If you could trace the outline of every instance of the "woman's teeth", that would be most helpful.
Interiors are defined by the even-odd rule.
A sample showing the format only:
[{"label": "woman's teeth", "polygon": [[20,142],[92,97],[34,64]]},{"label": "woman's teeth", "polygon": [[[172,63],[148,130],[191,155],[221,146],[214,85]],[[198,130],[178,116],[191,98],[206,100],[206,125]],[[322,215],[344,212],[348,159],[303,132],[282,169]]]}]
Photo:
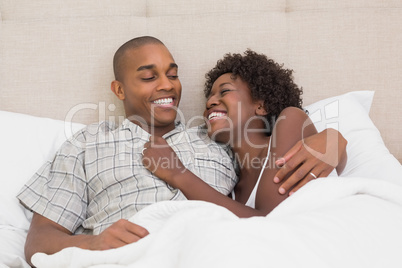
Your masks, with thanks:
[{"label": "woman's teeth", "polygon": [[212,118],[217,118],[221,117],[226,116],[226,113],[220,112],[212,112],[210,115],[209,113],[208,120],[214,119]]}]

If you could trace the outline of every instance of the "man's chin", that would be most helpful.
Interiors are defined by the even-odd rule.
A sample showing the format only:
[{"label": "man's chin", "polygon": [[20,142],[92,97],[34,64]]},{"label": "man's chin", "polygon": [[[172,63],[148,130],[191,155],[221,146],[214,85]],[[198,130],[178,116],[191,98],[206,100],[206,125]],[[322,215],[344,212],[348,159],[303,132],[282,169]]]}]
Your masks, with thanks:
[{"label": "man's chin", "polygon": [[173,125],[173,129],[175,125],[176,116],[168,116],[170,117],[154,118],[153,122],[151,122],[151,127],[152,125],[156,128],[171,128]]}]

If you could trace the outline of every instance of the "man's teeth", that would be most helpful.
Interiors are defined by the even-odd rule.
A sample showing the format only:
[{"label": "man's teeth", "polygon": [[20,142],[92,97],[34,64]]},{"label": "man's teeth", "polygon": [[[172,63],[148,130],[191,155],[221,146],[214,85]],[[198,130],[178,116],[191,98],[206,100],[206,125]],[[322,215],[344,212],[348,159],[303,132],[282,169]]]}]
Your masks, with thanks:
[{"label": "man's teeth", "polygon": [[226,113],[220,112],[213,112],[208,116],[208,120],[212,120],[210,119],[221,117],[226,116]]},{"label": "man's teeth", "polygon": [[162,98],[164,99],[159,99],[154,101],[155,104],[164,105],[169,104],[173,102],[173,99],[171,98]]}]

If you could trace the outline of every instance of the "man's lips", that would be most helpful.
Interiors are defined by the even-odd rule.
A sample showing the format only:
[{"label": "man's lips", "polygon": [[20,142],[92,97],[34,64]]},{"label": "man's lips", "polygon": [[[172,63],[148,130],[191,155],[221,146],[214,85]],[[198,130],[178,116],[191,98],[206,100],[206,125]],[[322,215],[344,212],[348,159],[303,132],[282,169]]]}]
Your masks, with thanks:
[{"label": "man's lips", "polygon": [[175,105],[175,98],[171,97],[163,97],[165,98],[160,98],[153,101],[151,102],[154,104],[160,106],[167,107],[171,107]]}]

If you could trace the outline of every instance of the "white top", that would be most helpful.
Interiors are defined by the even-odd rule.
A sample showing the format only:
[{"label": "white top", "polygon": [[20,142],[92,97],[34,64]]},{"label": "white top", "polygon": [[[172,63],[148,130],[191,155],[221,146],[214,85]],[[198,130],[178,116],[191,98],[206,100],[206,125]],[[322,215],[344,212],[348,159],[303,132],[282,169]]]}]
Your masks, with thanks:
[{"label": "white top", "polygon": [[[255,208],[255,204],[256,194],[260,180],[267,163],[267,161],[269,157],[270,148],[271,144],[271,140],[270,140],[266,159],[265,160],[257,181],[247,201],[245,205],[251,207],[251,208]],[[338,177],[338,175],[336,169],[335,169],[327,176],[330,177]],[[234,189],[231,194],[232,195],[232,199],[235,200],[235,194]]]},{"label": "white top", "polygon": [[[247,201],[245,205],[251,207],[251,208],[255,208],[255,204],[256,194],[258,187],[260,181],[265,168],[268,161],[271,144],[271,139],[270,139],[268,148],[267,155],[265,159],[264,163],[261,170],[257,181]],[[233,189],[232,193],[232,197],[234,201],[235,199],[235,193]]]}]

